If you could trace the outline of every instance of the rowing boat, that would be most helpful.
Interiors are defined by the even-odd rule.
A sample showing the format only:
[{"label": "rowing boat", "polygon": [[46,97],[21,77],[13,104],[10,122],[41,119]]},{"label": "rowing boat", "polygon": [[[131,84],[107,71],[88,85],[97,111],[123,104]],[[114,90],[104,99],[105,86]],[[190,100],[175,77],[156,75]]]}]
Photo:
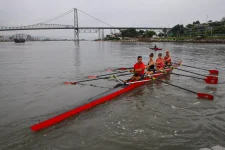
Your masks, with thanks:
[{"label": "rowing boat", "polygon": [[[152,79],[153,78],[145,77],[147,78],[143,79],[143,82],[141,82],[142,80],[138,82],[135,82],[131,84],[122,84],[112,89],[88,100],[88,102],[71,110],[68,111],[49,119],[36,124],[30,127],[32,131],[36,132],[37,131],[47,128],[56,124],[70,117],[80,113],[81,112],[92,108],[107,101],[109,101],[118,96],[140,86],[144,85],[146,82],[147,81],[151,81]],[[167,69],[164,70],[167,72],[171,72],[171,71],[179,66],[179,64],[175,64],[175,65]],[[166,73],[160,72],[152,75],[152,77],[157,78],[158,78],[165,74]]]},{"label": "rowing boat", "polygon": [[149,48],[156,51],[158,50],[162,50],[162,48]]}]

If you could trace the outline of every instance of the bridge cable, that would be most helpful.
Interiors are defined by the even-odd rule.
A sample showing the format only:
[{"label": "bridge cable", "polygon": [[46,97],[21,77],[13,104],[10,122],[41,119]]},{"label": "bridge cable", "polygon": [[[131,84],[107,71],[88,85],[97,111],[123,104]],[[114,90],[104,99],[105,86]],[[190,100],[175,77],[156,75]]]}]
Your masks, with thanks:
[{"label": "bridge cable", "polygon": [[45,23],[56,20],[65,16],[69,14],[75,10],[73,9],[69,10],[69,11],[62,14],[58,16],[48,20],[44,21],[40,23],[37,24]]},{"label": "bridge cable", "polygon": [[83,13],[101,22],[109,26],[113,27],[113,26],[95,17],[84,12],[78,9],[76,9]]},{"label": "bridge cable", "polygon": [[73,9],[72,9],[68,11],[62,14],[61,14],[58,16],[51,19],[49,19],[45,21],[38,23],[30,25],[20,26],[16,26],[19,27],[23,27],[32,26],[40,24],[44,24],[48,22],[56,20],[65,16],[69,14],[75,10]]}]

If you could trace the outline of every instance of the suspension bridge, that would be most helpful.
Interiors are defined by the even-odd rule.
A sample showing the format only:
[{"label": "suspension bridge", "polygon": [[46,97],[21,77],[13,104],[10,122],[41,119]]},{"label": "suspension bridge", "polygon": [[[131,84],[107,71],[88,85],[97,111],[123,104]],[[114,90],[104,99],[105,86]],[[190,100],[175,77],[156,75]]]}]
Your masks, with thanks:
[{"label": "suspension bridge", "polygon": [[[131,29],[142,30],[162,30],[165,28],[168,30],[172,28],[165,27],[116,27],[109,24],[93,16],[88,14],[83,11],[76,8],[74,8],[70,10],[69,11],[58,16],[50,19],[43,22],[30,25],[22,26],[16,26],[12,27],[6,26],[0,26],[0,31],[8,31],[27,30],[50,30],[55,29],[60,30],[58,29],[69,30],[74,30],[74,39],[75,41],[79,40],[79,33],[98,33],[99,40],[104,38],[104,30],[110,30],[110,33],[113,33],[112,31],[113,29],[115,34],[116,29],[117,30]],[[78,11],[87,15],[104,24],[108,26],[109,27],[82,27],[78,26]],[[72,25],[55,24],[51,24],[48,22],[51,22],[61,18],[71,13],[73,13],[74,18],[73,16],[74,24]]]}]

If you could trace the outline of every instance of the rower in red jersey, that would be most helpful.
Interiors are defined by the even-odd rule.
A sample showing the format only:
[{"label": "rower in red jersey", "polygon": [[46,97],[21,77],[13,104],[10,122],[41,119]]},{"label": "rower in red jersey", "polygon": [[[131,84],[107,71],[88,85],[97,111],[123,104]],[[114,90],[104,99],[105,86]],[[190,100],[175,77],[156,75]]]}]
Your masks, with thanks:
[{"label": "rower in red jersey", "polygon": [[166,50],[166,56],[164,57],[164,61],[166,66],[171,66],[171,57],[168,50]]},{"label": "rower in red jersey", "polygon": [[156,70],[163,70],[164,68],[164,59],[162,57],[162,53],[160,53],[159,52],[158,57],[156,60],[156,64],[155,62],[156,66]]},{"label": "rower in red jersey", "polygon": [[135,73],[134,74],[131,79],[127,80],[129,81],[125,81],[123,82],[127,82],[130,81],[128,82],[136,81],[144,79],[145,71],[145,65],[142,61],[142,56],[138,56],[137,58],[137,62],[138,63],[134,64],[134,69],[133,69],[130,71]]}]

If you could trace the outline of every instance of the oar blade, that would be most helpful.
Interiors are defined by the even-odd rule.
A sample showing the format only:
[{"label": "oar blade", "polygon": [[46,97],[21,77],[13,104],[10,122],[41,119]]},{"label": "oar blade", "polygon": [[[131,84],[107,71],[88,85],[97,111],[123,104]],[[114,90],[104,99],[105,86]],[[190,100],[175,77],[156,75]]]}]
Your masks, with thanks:
[{"label": "oar blade", "polygon": [[219,73],[219,71],[217,70],[207,70],[211,73],[209,74],[213,74],[218,75]]},{"label": "oar blade", "polygon": [[88,78],[93,79],[97,78],[97,76],[88,76]]},{"label": "oar blade", "polygon": [[208,94],[204,93],[197,93],[198,97],[201,98],[211,100],[213,100],[214,96],[213,98],[213,95]]},{"label": "oar blade", "polygon": [[207,80],[210,82],[212,83],[210,84],[218,84],[218,77],[214,76],[206,76]]},{"label": "oar blade", "polygon": [[204,81],[208,84],[218,84],[218,80],[216,80],[205,78]]},{"label": "oar blade", "polygon": [[71,85],[76,85],[78,83],[76,82],[64,82],[64,84]]},{"label": "oar blade", "polygon": [[63,82],[63,83],[68,85],[69,84],[71,83],[69,82]]},{"label": "oar blade", "polygon": [[109,69],[105,70],[108,72],[113,72],[113,70]]}]

